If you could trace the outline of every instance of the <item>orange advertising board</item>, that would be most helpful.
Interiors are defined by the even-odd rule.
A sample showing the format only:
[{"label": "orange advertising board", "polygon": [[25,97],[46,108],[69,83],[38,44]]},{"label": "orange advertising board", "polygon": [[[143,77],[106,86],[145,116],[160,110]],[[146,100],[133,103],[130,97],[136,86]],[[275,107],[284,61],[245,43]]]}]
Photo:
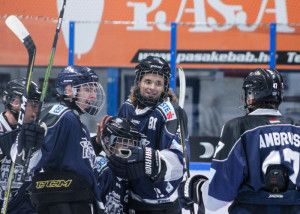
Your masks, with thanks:
[{"label": "orange advertising board", "polygon": [[[69,32],[69,21],[75,21],[74,48],[74,64],[105,67],[133,67],[136,62],[150,54],[162,55],[169,61],[171,22],[177,22],[177,63],[186,68],[253,68],[267,65],[269,60],[269,22],[277,23],[277,64],[279,69],[300,69],[300,16],[298,11],[300,7],[300,2],[296,0],[261,0],[253,1],[231,0],[111,0],[67,0],[65,14],[54,62],[55,66],[65,66],[68,62]],[[8,15],[17,15],[27,28],[36,44],[37,50],[36,65],[47,65],[54,36],[56,23],[62,0],[2,0],[0,10],[0,39],[0,65],[26,65],[27,57],[25,48],[6,26],[5,21]]]}]

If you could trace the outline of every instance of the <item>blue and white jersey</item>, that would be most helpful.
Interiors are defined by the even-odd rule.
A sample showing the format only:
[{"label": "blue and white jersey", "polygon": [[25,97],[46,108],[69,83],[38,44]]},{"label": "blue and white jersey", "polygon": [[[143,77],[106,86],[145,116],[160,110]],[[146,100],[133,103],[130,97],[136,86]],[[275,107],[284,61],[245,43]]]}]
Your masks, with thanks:
[{"label": "blue and white jersey", "polygon": [[112,213],[117,214],[124,214],[129,212],[128,209],[128,181],[124,179],[118,177],[113,174],[111,170],[107,165],[107,159],[105,153],[101,152],[96,158],[96,167],[98,174],[98,184],[101,188],[101,201],[103,204],[103,213],[110,214]]},{"label": "blue and white jersey", "polygon": [[[245,116],[233,119],[226,123],[222,131],[220,140],[216,148],[211,167],[211,180],[202,186],[202,192],[208,191],[208,198],[203,200],[206,207],[211,210],[215,210],[225,205],[229,202],[238,201],[245,203],[269,205],[274,204],[278,205],[299,204],[299,198],[295,198],[293,194],[295,190],[300,188],[299,162],[300,160],[300,126],[295,125],[291,119],[281,116],[278,110],[266,109],[258,109],[253,112]],[[272,193],[265,191],[265,181],[264,179],[268,165],[280,164],[288,168],[289,174],[289,181],[288,190],[284,193],[276,195],[279,197],[273,197]],[[233,203],[232,208],[240,205],[237,203]]]},{"label": "blue and white jersey", "polygon": [[42,148],[41,146],[42,157],[35,169],[36,172],[41,170],[48,171],[70,171],[76,174],[85,180],[89,184],[98,201],[100,197],[99,188],[97,185],[95,166],[95,160],[96,156],[93,148],[90,142],[90,134],[85,125],[80,120],[79,116],[73,111],[63,105],[54,105],[54,106],[44,110],[42,117],[42,121],[46,123],[48,128]]},{"label": "blue and white jersey", "polygon": [[178,129],[178,120],[173,106],[169,101],[165,101],[154,108],[136,109],[128,99],[121,107],[118,116],[128,119],[135,124],[140,132],[146,135],[149,142],[147,146],[159,151],[161,157],[166,163],[167,171],[163,181],[159,182],[155,182],[146,176],[142,178],[135,180],[134,183],[129,183],[131,192],[130,193],[131,198],[138,201],[151,204],[157,204],[171,202],[175,201],[178,197],[177,189],[182,179],[183,173],[183,156],[182,147],[179,140]]},{"label": "blue and white jersey", "polygon": [[7,120],[5,119],[4,112],[3,112],[1,113],[0,114],[0,135],[4,134],[5,133],[12,131],[13,129],[9,124]]},{"label": "blue and white jersey", "polygon": [[[7,183],[12,162],[10,156],[11,149],[16,140],[17,136],[21,129],[16,129],[11,127],[1,112],[0,117],[0,157],[1,161],[0,174],[0,202],[1,208],[3,203],[7,186]],[[8,208],[8,213],[35,213],[34,208],[31,204],[28,194],[26,194],[26,188],[29,186],[27,181],[25,185],[23,180],[22,182],[22,177],[24,173],[24,166],[19,164],[15,164],[14,177],[12,183]],[[30,177],[27,176],[30,181]]]}]

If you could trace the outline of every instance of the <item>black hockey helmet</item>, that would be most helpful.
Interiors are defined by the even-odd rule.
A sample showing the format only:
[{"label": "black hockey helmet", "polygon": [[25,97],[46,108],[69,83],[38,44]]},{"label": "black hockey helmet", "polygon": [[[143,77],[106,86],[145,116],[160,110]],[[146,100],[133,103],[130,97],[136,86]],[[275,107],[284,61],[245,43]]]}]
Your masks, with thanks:
[{"label": "black hockey helmet", "polygon": [[[102,87],[98,82],[99,81],[98,76],[91,68],[84,66],[71,65],[73,66],[68,66],[62,69],[58,76],[56,80],[56,90],[60,98],[65,102],[70,105],[70,107],[78,110],[83,113],[85,112],[90,114],[95,115],[101,110],[104,105],[105,99],[105,93]],[[96,92],[96,99],[92,101],[91,100],[87,100],[78,96],[78,91],[81,86],[91,88],[88,90],[92,90]],[[73,97],[70,97],[70,95],[67,95],[65,89],[68,84],[72,87],[72,93]],[[77,106],[81,105],[79,104],[88,105],[88,108],[84,109],[81,109]]]},{"label": "black hockey helmet", "polygon": [[[16,79],[9,81],[6,87],[3,92],[3,95],[2,100],[4,105],[9,109],[11,108],[11,104],[16,97],[21,97],[23,94],[25,90],[26,84],[26,79],[24,78],[20,79]],[[35,82],[31,81],[29,88],[29,94],[28,92],[27,98],[28,100],[39,101],[41,94],[37,85]]]},{"label": "black hockey helmet", "polygon": [[169,65],[162,57],[148,56],[148,57],[142,60],[141,61],[135,68],[135,85],[138,86],[138,85],[142,79],[145,74],[156,74],[161,75],[164,79],[164,91],[161,96],[159,100],[154,100],[147,98],[141,96],[138,90],[137,93],[137,99],[138,99],[140,103],[144,104],[147,106],[152,106],[157,104],[158,102],[163,100],[168,95],[169,87],[170,76],[171,70]]},{"label": "black hockey helmet", "polygon": [[146,145],[146,136],[138,131],[136,127],[133,123],[128,120],[124,118],[114,117],[110,121],[106,123],[101,136],[101,141],[102,147],[108,157],[112,155],[116,155],[120,157],[124,157],[125,158],[131,156],[131,148],[137,147],[141,147]]},{"label": "black hockey helmet", "polygon": [[255,109],[259,106],[260,107],[264,107],[264,105],[274,104],[278,107],[282,101],[283,97],[283,92],[284,86],[282,77],[278,71],[274,69],[265,69],[259,68],[249,73],[249,75],[244,79],[243,88],[245,96],[245,108],[250,109]]}]

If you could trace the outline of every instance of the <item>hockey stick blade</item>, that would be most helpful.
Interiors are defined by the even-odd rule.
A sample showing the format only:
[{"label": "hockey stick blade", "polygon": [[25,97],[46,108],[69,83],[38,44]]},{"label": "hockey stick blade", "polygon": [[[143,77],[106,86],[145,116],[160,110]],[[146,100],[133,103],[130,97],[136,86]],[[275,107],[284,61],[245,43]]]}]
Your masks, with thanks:
[{"label": "hockey stick blade", "polygon": [[5,21],[5,22],[8,27],[18,38],[23,44],[25,39],[29,35],[29,33],[25,27],[17,17],[13,15],[10,15]]},{"label": "hockey stick blade", "polygon": [[179,82],[180,86],[179,91],[179,105],[182,109],[184,106],[185,99],[186,89],[186,81],[184,72],[182,68],[180,67],[178,68],[179,78]]},{"label": "hockey stick blade", "polygon": [[33,55],[33,52],[34,54],[36,48],[34,43],[28,31],[22,23],[15,15],[10,15],[5,21],[5,22],[7,26],[16,36],[25,46],[29,54],[29,55]]}]

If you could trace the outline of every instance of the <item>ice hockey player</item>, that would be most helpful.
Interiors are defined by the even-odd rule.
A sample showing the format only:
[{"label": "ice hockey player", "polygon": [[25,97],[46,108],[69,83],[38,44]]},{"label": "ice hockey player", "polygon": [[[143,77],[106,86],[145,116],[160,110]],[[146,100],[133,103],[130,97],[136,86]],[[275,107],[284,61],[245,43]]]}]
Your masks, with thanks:
[{"label": "ice hockey player", "polygon": [[[2,101],[5,107],[5,111],[0,114],[0,127],[1,137],[0,135],[1,163],[0,192],[1,206],[2,208],[5,193],[6,191],[8,178],[11,165],[11,161],[10,150],[18,135],[21,132],[23,139],[22,141],[25,140],[23,134],[25,132],[34,135],[26,139],[30,145],[35,146],[43,137],[43,129],[39,129],[39,127],[32,124],[31,123],[36,120],[39,106],[39,101],[41,93],[38,88],[37,84],[31,81],[27,98],[23,123],[23,126],[17,128],[17,124],[19,113],[21,106],[21,98],[25,90],[26,81],[24,77],[19,79],[14,79],[8,82],[3,94]],[[14,173],[14,178],[12,185],[8,210],[9,213],[33,213],[35,209],[31,204],[28,194],[26,192],[27,183],[23,185],[22,174],[24,173],[23,166],[17,164]]]},{"label": "ice hockey player", "polygon": [[136,73],[135,82],[128,100],[122,104],[119,112],[118,117],[125,118],[137,126],[137,130],[146,136],[148,143],[144,148],[140,147],[136,147],[129,160],[112,154],[109,159],[108,165],[115,175],[129,180],[129,208],[130,213],[142,213],[146,214],[155,213],[181,213],[181,209],[178,201],[178,187],[182,179],[183,173],[183,157],[182,148],[177,134],[178,124],[178,119],[173,104],[175,97],[169,89],[170,68],[167,62],[161,57],[156,57],[150,56],[140,62],[136,67]]},{"label": "ice hockey player", "polygon": [[96,213],[100,195],[95,172],[95,153],[90,141],[90,134],[86,126],[80,121],[80,115],[85,114],[95,115],[99,112],[105,101],[103,88],[98,82],[98,76],[90,67],[72,65],[64,68],[58,75],[56,82],[57,91],[58,95],[61,100],[61,104],[57,104],[46,109],[42,113],[41,120],[46,123],[48,127],[44,142],[41,148],[42,156],[34,170],[35,174],[33,178],[33,183],[31,191],[31,198],[33,202],[37,207],[38,213],[56,214],[61,213],[67,214]]},{"label": "ice hockey player", "polygon": [[[128,120],[124,118],[112,117],[102,125],[101,143],[103,150],[105,153],[107,158],[110,159],[113,155],[127,160],[133,160],[136,158],[135,153],[136,149],[140,148],[145,147],[147,141],[146,136],[140,133],[137,129],[135,125]],[[127,179],[116,176],[107,165],[107,160],[102,160],[102,161],[98,183],[102,188],[103,194],[102,192],[103,197],[101,200],[104,204],[105,209],[104,212],[108,214],[113,213],[129,213],[128,206],[128,196],[129,188]],[[125,167],[126,167],[126,160],[124,163]],[[131,168],[134,170],[136,168]],[[123,170],[126,171],[126,168]]]},{"label": "ice hockey player", "polygon": [[211,167],[211,179],[208,183],[203,175],[197,175],[188,180],[185,184],[185,195],[187,199],[193,201],[202,207],[199,213],[203,213],[203,204],[207,210],[214,211],[232,202],[228,210],[230,214],[240,213],[238,214],[251,213],[255,214],[280,213],[300,213],[299,175],[300,139],[300,127],[294,124],[293,120],[284,116],[279,112],[278,108],[282,101],[284,85],[282,77],[278,71],[274,69],[257,69],[249,73],[250,74],[244,79],[243,88],[245,96],[245,106],[247,113],[245,116],[236,118],[229,121],[224,125],[219,142],[216,148]]}]

